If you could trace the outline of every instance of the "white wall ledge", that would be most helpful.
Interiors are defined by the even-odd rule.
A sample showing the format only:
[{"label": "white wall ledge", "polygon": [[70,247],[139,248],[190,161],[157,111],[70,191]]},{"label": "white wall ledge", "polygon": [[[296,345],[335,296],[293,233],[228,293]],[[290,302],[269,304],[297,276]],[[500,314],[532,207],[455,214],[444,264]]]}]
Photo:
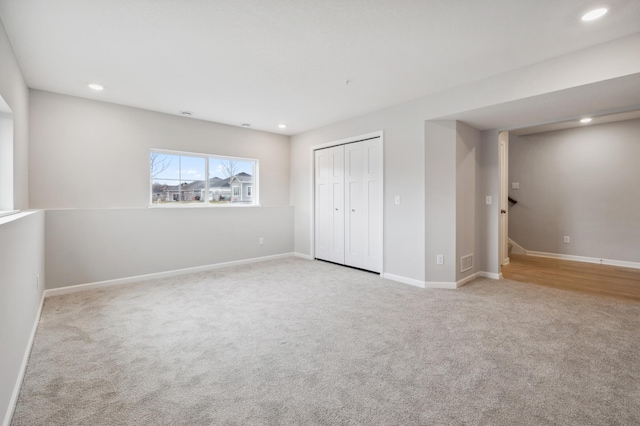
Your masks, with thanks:
[{"label": "white wall ledge", "polygon": [[39,212],[36,210],[32,210],[28,211],[7,211],[0,213],[0,226],[20,219],[30,215]]}]

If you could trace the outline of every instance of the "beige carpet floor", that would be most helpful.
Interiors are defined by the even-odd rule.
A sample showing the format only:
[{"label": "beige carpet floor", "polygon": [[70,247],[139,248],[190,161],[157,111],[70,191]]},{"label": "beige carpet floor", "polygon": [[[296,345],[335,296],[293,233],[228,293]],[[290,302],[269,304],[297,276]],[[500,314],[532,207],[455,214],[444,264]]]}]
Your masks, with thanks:
[{"label": "beige carpet floor", "polygon": [[53,297],[46,300],[12,425],[546,425],[640,425],[640,304],[511,282],[479,279],[458,290],[424,290],[381,279],[377,275],[324,263],[293,258]]}]

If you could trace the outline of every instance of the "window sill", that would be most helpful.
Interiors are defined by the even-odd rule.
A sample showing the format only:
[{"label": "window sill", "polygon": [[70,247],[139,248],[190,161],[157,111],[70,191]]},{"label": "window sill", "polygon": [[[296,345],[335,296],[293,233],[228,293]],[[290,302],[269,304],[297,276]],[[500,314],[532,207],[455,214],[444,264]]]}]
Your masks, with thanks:
[{"label": "window sill", "polygon": [[4,210],[0,210],[0,217],[3,217],[19,213],[21,211],[17,210],[13,210],[9,211]]},{"label": "window sill", "polygon": [[148,208],[157,209],[207,209],[230,208],[241,208],[262,207],[258,204],[244,204],[238,203],[236,204],[207,205],[205,204],[168,204],[158,205],[154,204],[148,205]]}]

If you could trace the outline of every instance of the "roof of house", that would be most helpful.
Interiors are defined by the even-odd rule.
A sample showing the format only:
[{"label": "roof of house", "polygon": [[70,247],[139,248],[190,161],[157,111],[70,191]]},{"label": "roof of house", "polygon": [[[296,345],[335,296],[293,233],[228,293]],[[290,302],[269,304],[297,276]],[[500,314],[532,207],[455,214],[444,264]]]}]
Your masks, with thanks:
[{"label": "roof of house", "polygon": [[252,175],[247,174],[247,173],[242,172],[235,175],[230,179],[235,180],[233,179],[237,180],[241,182],[252,182],[253,180]]},{"label": "roof of house", "polygon": [[[154,183],[152,187],[153,193],[160,193],[166,191],[177,191],[181,190],[186,191],[195,191],[205,189],[205,181],[196,180],[188,183],[184,182],[180,185],[166,185]],[[252,182],[252,176],[246,173],[242,172],[230,178],[222,179],[218,177],[214,177],[209,180],[209,188],[230,188],[230,180],[235,179],[241,182]]]}]

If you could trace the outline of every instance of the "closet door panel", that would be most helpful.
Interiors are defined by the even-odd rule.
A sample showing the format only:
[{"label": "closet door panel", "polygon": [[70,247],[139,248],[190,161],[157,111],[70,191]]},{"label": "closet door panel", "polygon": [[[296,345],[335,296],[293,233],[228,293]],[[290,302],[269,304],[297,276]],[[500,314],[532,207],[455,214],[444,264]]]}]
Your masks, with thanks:
[{"label": "closet door panel", "polygon": [[346,189],[345,196],[345,236],[345,265],[361,268],[363,267],[363,234],[365,230],[363,227],[363,216],[366,212],[363,209],[363,186],[364,158],[363,143],[359,142],[345,145],[345,162],[346,166],[345,175],[345,185]]},{"label": "closet door panel", "polygon": [[315,151],[315,217],[315,258],[340,263],[344,263],[344,150],[341,146]]},{"label": "closet door panel", "polygon": [[382,163],[382,145],[379,139],[368,140],[363,142],[363,153],[365,165],[362,178],[364,191],[364,197],[363,202],[364,212],[362,220],[363,236],[363,247],[362,268],[377,272],[382,272],[382,195],[383,189],[382,180],[383,176]]}]

